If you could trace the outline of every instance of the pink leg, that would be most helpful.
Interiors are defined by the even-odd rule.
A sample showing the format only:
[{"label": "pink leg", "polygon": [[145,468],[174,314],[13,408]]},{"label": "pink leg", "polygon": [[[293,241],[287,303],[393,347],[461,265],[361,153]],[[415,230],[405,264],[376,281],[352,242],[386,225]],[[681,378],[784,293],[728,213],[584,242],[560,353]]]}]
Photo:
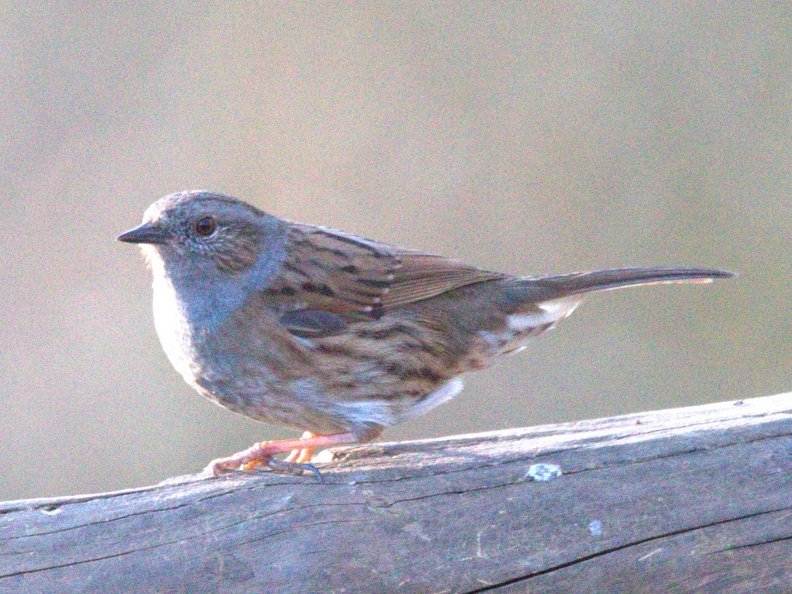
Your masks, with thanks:
[{"label": "pink leg", "polygon": [[[316,448],[310,447],[308,448],[304,448],[292,450],[291,452],[283,461],[296,464],[301,464],[310,463]],[[306,430],[302,435],[301,440],[309,439],[317,436],[318,435]]]},{"label": "pink leg", "polygon": [[[244,471],[250,471],[260,468],[267,467],[276,471],[301,474],[306,470],[313,472],[321,479],[318,470],[304,461],[309,460],[314,450],[340,445],[352,444],[368,440],[352,432],[330,435],[316,435],[306,431],[303,438],[262,442],[232,456],[215,460],[209,465],[214,475],[218,476],[228,471],[238,469]],[[278,460],[273,457],[285,452],[292,452],[287,460]]]}]

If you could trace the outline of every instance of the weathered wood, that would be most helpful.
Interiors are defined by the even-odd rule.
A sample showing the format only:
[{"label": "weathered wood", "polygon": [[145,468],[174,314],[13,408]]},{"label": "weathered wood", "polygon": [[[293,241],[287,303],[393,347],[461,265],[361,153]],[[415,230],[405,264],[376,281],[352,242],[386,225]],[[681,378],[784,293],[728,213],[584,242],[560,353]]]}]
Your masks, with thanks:
[{"label": "weathered wood", "polygon": [[[181,478],[156,486],[122,492],[0,503],[0,592],[526,592],[778,592],[792,589],[792,395],[781,395],[737,402],[419,442],[368,445],[336,451],[332,463],[320,464],[325,481],[266,473],[217,479]],[[543,482],[530,478],[538,471],[551,475],[555,466],[564,474]]]}]

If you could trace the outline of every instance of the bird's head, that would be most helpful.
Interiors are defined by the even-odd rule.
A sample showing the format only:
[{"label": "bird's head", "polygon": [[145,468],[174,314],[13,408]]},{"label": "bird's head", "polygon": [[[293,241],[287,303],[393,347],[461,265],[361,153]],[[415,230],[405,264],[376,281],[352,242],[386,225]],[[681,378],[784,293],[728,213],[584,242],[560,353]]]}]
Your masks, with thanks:
[{"label": "bird's head", "polygon": [[215,269],[221,274],[234,275],[249,269],[256,263],[264,246],[266,237],[272,233],[277,225],[277,219],[237,199],[219,194],[201,190],[196,190],[171,194],[159,199],[145,211],[142,224],[118,236],[119,241],[139,244],[150,264],[161,261],[170,274],[196,272],[204,274]]}]

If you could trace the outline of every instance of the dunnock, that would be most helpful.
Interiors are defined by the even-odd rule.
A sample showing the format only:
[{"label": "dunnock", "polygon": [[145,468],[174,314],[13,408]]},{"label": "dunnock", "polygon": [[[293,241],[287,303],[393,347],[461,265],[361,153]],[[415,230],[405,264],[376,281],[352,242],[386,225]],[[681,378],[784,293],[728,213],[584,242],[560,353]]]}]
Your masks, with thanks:
[{"label": "dunnock", "polygon": [[[553,276],[519,277],[482,270],[461,262],[380,243],[340,231],[279,219],[231,197],[205,191],[190,191],[168,195],[148,207],[141,225],[121,235],[118,240],[140,244],[153,272],[154,314],[157,332],[169,360],[190,386],[213,401],[250,418],[305,430],[304,438],[264,442],[210,465],[215,474],[238,468],[248,470],[264,466],[287,472],[317,471],[307,463],[315,449],[372,440],[385,428],[422,414],[454,397],[462,389],[461,374],[485,367],[571,314],[587,293],[643,284],[710,280],[731,277],[732,273],[713,269],[652,267],[615,269]],[[275,455],[291,451],[286,460],[274,459]]]}]

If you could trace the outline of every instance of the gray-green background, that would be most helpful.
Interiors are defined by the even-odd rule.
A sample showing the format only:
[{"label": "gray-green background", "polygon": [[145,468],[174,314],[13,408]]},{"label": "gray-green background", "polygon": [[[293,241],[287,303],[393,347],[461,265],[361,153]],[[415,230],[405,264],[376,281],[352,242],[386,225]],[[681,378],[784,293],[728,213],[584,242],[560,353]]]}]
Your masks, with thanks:
[{"label": "gray-green background", "polygon": [[777,393],[790,389],[790,168],[792,164],[792,9],[789,3],[642,2],[222,3],[177,1],[166,3],[7,2],[0,7],[0,430],[0,499],[96,491],[139,485],[198,470],[211,459],[291,432],[238,418],[195,395],[169,366],[152,328],[149,276],[136,249],[113,241],[118,233],[137,224],[146,205],[165,193],[188,188],[220,189],[284,217],[336,227],[381,240],[457,257],[490,269],[535,274],[627,265],[670,264],[719,266],[740,272],[740,279],[704,286],[653,287],[595,296],[559,328],[493,369],[468,377],[465,393],[416,422],[385,432],[385,439],[418,438],[577,419]]}]

